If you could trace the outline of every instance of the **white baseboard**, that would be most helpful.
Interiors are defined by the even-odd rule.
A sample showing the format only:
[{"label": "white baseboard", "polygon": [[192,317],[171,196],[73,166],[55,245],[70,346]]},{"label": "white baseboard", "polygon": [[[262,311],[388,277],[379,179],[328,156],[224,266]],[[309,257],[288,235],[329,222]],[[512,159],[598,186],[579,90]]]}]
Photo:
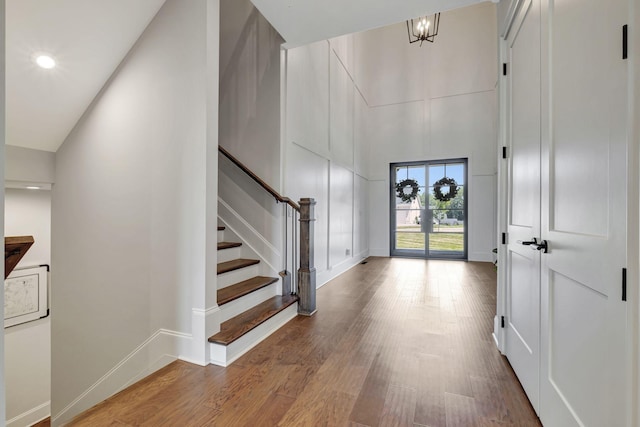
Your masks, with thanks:
[{"label": "white baseboard", "polygon": [[317,274],[316,281],[316,288],[318,289],[333,279],[349,270],[354,267],[360,264],[363,260],[369,256],[369,251],[364,251],[359,254],[340,263],[328,270],[325,270]]},{"label": "white baseboard", "polygon": [[74,417],[125,388],[172,362],[179,357],[181,349],[189,348],[193,337],[189,334],[160,329],[122,360],[59,413],[52,416],[52,426],[58,426],[70,421]]},{"label": "white baseboard", "polygon": [[30,426],[50,416],[50,401],[47,401],[38,406],[15,417],[11,419],[6,421],[6,427],[21,427]]}]

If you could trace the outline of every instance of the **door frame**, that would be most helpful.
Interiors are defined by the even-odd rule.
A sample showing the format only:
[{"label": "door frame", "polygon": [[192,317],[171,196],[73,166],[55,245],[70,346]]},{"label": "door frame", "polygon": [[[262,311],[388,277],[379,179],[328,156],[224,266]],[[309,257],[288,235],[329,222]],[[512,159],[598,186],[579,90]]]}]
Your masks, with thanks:
[{"label": "door frame", "polygon": [[640,23],[640,8],[634,0],[629,0],[629,20],[628,25],[631,30],[629,59],[628,86],[632,92],[629,93],[628,148],[627,218],[629,218],[627,226],[627,278],[630,285],[628,289],[628,339],[631,344],[630,348],[628,372],[633,373],[626,396],[636,396],[630,403],[631,411],[628,417],[630,425],[640,425],[640,326],[640,299],[638,286],[640,282],[640,175],[638,171],[640,166],[640,121],[637,117],[637,113],[640,109],[640,33],[637,28]]},{"label": "door frame", "polygon": [[[458,158],[427,160],[390,163],[389,171],[389,246],[390,256],[426,259],[440,259],[468,261],[468,241],[469,227],[468,208],[469,200],[468,181],[469,159],[465,157]],[[460,163],[464,164],[464,181],[463,185],[464,193],[464,238],[463,236],[464,248],[463,255],[442,253],[437,256],[429,256],[429,245],[428,232],[425,232],[425,247],[424,252],[404,250],[398,250],[395,246],[395,230],[396,226],[395,205],[395,167],[425,165],[425,169],[431,164],[452,164]],[[428,177],[428,172],[425,178],[426,188],[430,187],[430,183],[426,181]]]}]

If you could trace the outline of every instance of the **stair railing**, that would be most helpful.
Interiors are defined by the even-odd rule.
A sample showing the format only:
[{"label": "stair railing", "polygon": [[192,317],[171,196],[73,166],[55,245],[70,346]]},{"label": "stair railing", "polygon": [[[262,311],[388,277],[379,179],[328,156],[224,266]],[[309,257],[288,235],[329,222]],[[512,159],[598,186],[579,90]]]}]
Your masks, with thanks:
[{"label": "stair railing", "polygon": [[[316,275],[314,265],[314,208],[316,203],[313,198],[303,198],[297,203],[289,198],[281,195],[225,149],[219,145],[219,152],[223,155],[274,198],[276,202],[283,204],[283,232],[284,236],[282,252],[283,269],[279,274],[282,278],[282,295],[294,294],[299,296],[298,310],[299,314],[311,316],[316,312]],[[292,274],[288,271],[289,261],[293,269],[297,269],[297,274]]]}]

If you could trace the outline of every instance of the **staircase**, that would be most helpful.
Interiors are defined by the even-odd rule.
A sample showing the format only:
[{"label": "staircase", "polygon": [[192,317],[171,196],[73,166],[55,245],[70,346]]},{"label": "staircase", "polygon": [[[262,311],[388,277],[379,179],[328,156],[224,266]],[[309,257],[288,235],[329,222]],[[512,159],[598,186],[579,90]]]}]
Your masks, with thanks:
[{"label": "staircase", "polygon": [[282,295],[282,286],[279,278],[273,276],[277,275],[261,262],[255,253],[241,243],[237,235],[223,226],[218,226],[218,263],[217,267],[218,281],[217,299],[221,312],[221,331],[208,339],[210,345],[211,363],[221,366],[227,366],[297,315],[298,307],[298,297],[294,295]]}]

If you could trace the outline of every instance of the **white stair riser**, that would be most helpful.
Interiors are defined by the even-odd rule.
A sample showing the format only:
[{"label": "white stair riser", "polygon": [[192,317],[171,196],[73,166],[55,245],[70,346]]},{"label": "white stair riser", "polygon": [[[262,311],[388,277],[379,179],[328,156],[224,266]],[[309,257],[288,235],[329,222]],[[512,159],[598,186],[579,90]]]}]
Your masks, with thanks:
[{"label": "white stair riser", "polygon": [[210,362],[215,365],[226,367],[262,341],[289,321],[297,316],[298,303],[295,303],[279,313],[227,346],[213,343],[210,343]]},{"label": "white stair riser", "polygon": [[217,262],[220,263],[230,261],[236,259],[241,258],[241,247],[236,247],[234,248],[218,250],[217,254],[218,256]]},{"label": "white stair riser", "polygon": [[268,299],[278,295],[278,283],[276,282],[242,297],[221,306],[220,305],[221,315],[221,321],[223,322],[242,313],[267,300]]},{"label": "white stair riser", "polygon": [[260,275],[260,270],[259,263],[251,266],[232,271],[227,273],[217,275],[218,289],[222,289],[229,286],[256,276]]},{"label": "white stair riser", "polygon": [[224,230],[218,230],[217,233],[217,242],[221,242],[224,241]]}]

